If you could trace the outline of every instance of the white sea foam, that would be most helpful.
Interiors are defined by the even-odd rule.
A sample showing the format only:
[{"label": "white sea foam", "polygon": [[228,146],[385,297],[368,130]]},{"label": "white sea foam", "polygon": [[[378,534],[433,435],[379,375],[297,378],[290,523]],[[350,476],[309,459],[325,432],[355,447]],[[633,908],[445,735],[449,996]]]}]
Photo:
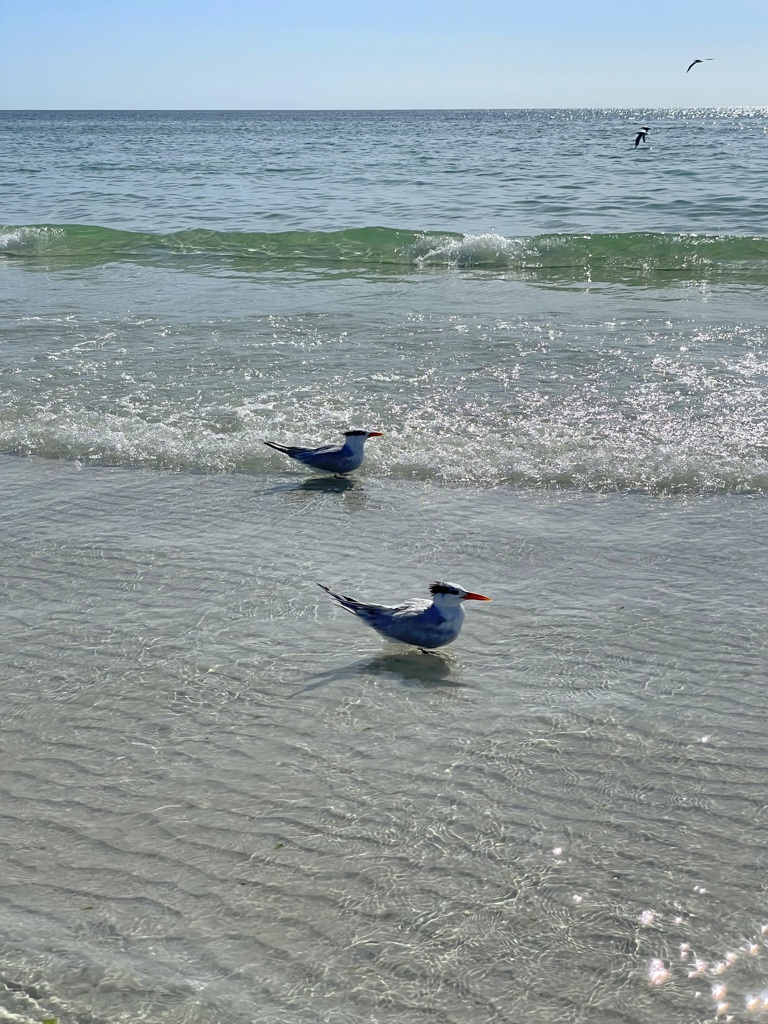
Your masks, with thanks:
[{"label": "white sea foam", "polygon": [[425,236],[411,248],[411,254],[417,263],[424,265],[444,263],[461,267],[484,266],[505,266],[519,259],[526,252],[526,240],[517,238],[507,238],[495,232],[489,232],[482,234],[467,234],[460,238],[445,236]]}]

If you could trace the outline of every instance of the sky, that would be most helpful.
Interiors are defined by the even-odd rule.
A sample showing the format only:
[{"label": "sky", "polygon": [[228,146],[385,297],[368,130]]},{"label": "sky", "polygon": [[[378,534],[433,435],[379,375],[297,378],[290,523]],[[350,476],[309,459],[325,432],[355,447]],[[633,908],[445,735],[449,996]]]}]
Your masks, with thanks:
[{"label": "sky", "polygon": [[[0,109],[432,109],[439,108],[768,106],[768,0],[645,0],[641,3],[539,0],[239,0],[0,0]],[[714,59],[685,72],[687,65],[696,57]]]}]

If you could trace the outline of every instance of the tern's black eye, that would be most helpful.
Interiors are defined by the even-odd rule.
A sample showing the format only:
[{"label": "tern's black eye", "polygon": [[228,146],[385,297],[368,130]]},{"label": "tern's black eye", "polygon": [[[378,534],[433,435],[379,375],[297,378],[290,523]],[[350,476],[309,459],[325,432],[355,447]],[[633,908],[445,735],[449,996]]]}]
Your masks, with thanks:
[{"label": "tern's black eye", "polygon": [[355,436],[363,436],[368,437],[368,431],[364,430],[352,430],[344,432],[344,436],[348,437]]}]

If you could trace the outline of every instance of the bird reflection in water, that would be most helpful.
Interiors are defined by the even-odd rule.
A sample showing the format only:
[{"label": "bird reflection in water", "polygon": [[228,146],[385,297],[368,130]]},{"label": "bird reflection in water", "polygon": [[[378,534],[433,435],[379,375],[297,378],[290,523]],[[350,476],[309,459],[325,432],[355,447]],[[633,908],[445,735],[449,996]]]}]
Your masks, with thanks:
[{"label": "bird reflection in water", "polygon": [[452,675],[459,665],[454,658],[433,652],[405,650],[394,648],[376,655],[359,667],[361,672],[376,676],[385,675],[393,677],[395,681],[405,685],[418,684],[425,688],[443,687],[460,688],[468,685]]},{"label": "bird reflection in water", "polygon": [[[306,506],[324,498],[341,498],[341,505],[344,510],[352,512],[364,509],[370,500],[360,480],[343,477],[330,477],[314,476],[289,485],[279,485],[271,489],[268,493],[281,495],[290,503],[299,506]],[[303,509],[299,508],[297,514]]]},{"label": "bird reflection in water", "polygon": [[417,685],[426,689],[441,688],[457,690],[469,685],[453,674],[458,668],[458,660],[448,655],[391,645],[382,652],[367,660],[317,674],[309,684],[288,696],[292,697],[318,689],[333,683],[372,677],[376,678],[387,677],[397,683],[407,686]]}]

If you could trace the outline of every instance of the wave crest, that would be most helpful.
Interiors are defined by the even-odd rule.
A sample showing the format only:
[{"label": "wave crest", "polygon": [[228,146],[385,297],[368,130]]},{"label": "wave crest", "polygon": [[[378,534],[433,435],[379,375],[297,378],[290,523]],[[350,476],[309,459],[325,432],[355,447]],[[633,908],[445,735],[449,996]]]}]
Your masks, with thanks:
[{"label": "wave crest", "polygon": [[225,266],[245,272],[307,270],[321,272],[412,272],[458,268],[500,272],[512,276],[543,281],[653,283],[721,280],[768,284],[768,238],[760,236],[678,234],[639,232],[604,234],[548,234],[533,236],[507,237],[495,232],[461,234],[366,227],[342,231],[224,232],[201,229],[159,234],[127,231],[88,225],[42,225],[0,227],[0,257],[17,259],[31,266],[94,265],[124,261],[204,272]]}]

